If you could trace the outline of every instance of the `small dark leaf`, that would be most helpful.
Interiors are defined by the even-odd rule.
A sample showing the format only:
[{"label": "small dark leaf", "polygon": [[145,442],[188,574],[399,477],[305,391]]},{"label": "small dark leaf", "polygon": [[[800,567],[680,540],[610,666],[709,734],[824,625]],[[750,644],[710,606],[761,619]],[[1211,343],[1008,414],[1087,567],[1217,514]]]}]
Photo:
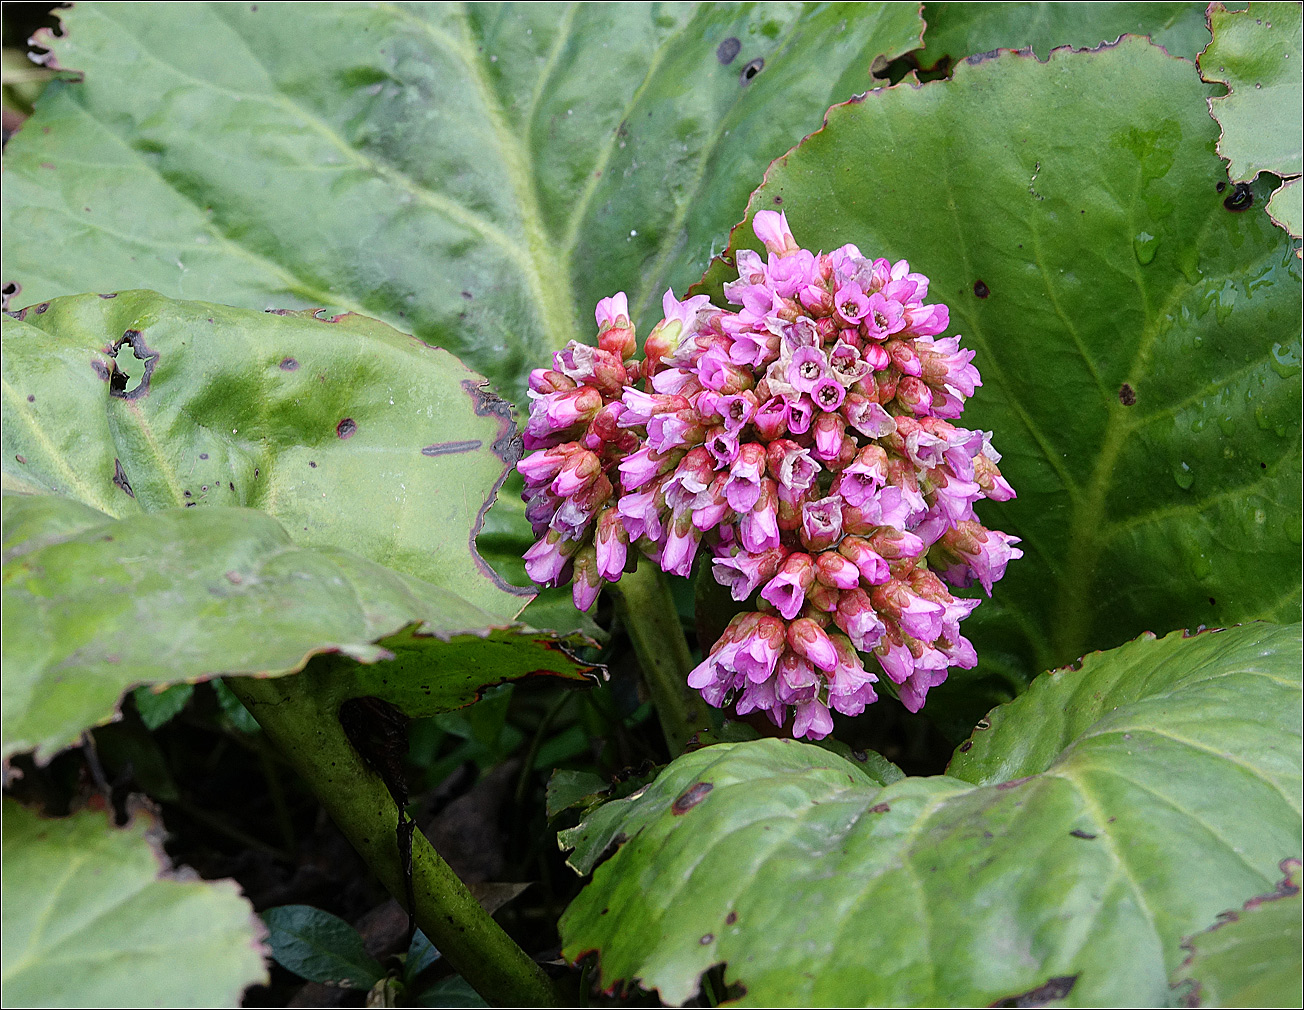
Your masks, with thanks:
[{"label": "small dark leaf", "polygon": [[268,942],[274,959],[284,967],[307,980],[352,989],[368,990],[386,975],[383,967],[366,952],[362,938],[353,927],[337,916],[308,905],[287,905],[266,910],[261,915],[269,930]]}]

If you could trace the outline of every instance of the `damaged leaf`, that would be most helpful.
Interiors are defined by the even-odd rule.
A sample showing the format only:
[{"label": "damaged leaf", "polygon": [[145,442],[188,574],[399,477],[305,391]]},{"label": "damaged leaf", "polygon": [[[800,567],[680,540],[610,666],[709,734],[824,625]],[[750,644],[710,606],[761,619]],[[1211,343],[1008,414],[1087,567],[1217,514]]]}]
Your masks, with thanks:
[{"label": "damaged leaf", "polygon": [[517,456],[510,407],[482,387],[482,379],[448,354],[374,320],[357,316],[325,317],[311,312],[265,313],[195,302],[175,302],[149,291],[61,298],[3,318],[3,467],[7,486],[59,493],[119,519],[166,509],[238,506],[265,510],[302,546],[341,547],[409,576],[453,588],[465,601],[505,622],[514,617],[531,594],[503,583],[474,550],[474,538],[502,475]]},{"label": "damaged leaf", "polygon": [[0,970],[7,1003],[27,1007],[108,1006],[239,1006],[245,988],[268,981],[262,940],[267,933],[233,880],[203,881],[186,871],[174,872],[161,844],[162,827],[151,813],[139,810],[124,828],[109,828],[105,813],[85,810],[64,818],[45,818],[6,797],[3,806],[3,855],[5,878],[3,966]]},{"label": "damaged leaf", "polygon": [[1273,220],[1296,238],[1301,237],[1304,219],[1301,209],[1301,174],[1304,170],[1304,132],[1299,113],[1304,96],[1300,62],[1304,59],[1303,15],[1298,2],[1255,2],[1243,12],[1232,12],[1219,3],[1210,4],[1208,17],[1214,38],[1198,60],[1202,78],[1227,86],[1229,94],[1210,97],[1209,110],[1222,129],[1217,152],[1229,162],[1228,173],[1232,182],[1249,182],[1265,171],[1282,178],[1284,184],[1271,195],[1266,208]]},{"label": "damaged leaf", "polygon": [[112,720],[122,692],[138,684],[160,686],[227,675],[267,676],[297,672],[315,655],[324,654],[312,666],[338,701],[360,696],[380,697],[415,717],[469,705],[485,686],[539,672],[583,682],[582,667],[568,653],[565,640],[496,618],[444,588],[384,567],[340,547],[299,547],[274,518],[254,510],[220,506],[203,509],[167,509],[118,521],[77,502],[51,495],[4,495],[3,756],[35,749],[38,761],[76,740],[84,729]]},{"label": "damaged leaf", "polygon": [[1070,991],[1077,1005],[1166,1005],[1170,972],[1183,960],[1182,939],[1227,908],[1274,887],[1283,855],[1300,852],[1300,628],[1259,625],[1189,637],[1144,638],[1037,679],[1025,695],[996,711],[942,777],[904,778],[884,787],[855,764],[807,743],[774,739],[711,746],[676,759],[644,792],[600,806],[564,838],[573,864],[594,877],[560,920],[565,957],[596,952],[602,988],[637,980],[674,1006],[694,997],[703,970],[724,962],[726,984],[746,989],[739,1006],[1023,1005],[1017,998]]},{"label": "damaged leaf", "polygon": [[1272,892],[1249,899],[1242,909],[1222,913],[1215,924],[1185,941],[1182,946],[1191,953],[1174,974],[1175,984],[1187,1006],[1252,1007],[1289,1007],[1301,1004],[1301,920],[1300,859],[1286,859],[1280,865],[1283,878]]},{"label": "damaged leaf", "polygon": [[[1057,52],[1046,63],[1010,53],[956,68],[953,80],[891,88],[829,111],[828,125],[771,168],[726,252],[754,246],[749,220],[757,211],[782,205],[796,235],[819,235],[825,250],[853,241],[865,255],[904,259],[933,279],[928,300],[949,304],[951,328],[973,352],[983,383],[965,409],[964,426],[989,431],[1017,500],[979,505],[979,518],[1022,538],[1023,556],[963,628],[978,649],[979,670],[954,674],[936,693],[938,706],[959,708],[949,730],[965,732],[992,703],[1019,691],[1034,674],[1143,633],[1259,619],[1293,621],[1300,615],[1300,265],[1290,241],[1262,215],[1228,210],[1224,164],[1212,153],[1217,131],[1204,102],[1213,91],[1189,66],[1139,38],[1097,52]],[[705,280],[713,292],[731,271],[719,262]],[[1246,189],[1259,202],[1268,189],[1262,179]]]},{"label": "damaged leaf", "polygon": [[1062,45],[1082,49],[1116,41],[1123,34],[1147,35],[1173,55],[1192,59],[1209,44],[1210,34],[1204,17],[1204,5],[1183,0],[1140,4],[1125,2],[1060,3],[990,2],[929,2],[924,5],[925,32],[920,64],[931,67],[946,55],[956,62],[971,56],[996,50],[1030,48],[1039,59],[1045,60],[1051,50]]}]

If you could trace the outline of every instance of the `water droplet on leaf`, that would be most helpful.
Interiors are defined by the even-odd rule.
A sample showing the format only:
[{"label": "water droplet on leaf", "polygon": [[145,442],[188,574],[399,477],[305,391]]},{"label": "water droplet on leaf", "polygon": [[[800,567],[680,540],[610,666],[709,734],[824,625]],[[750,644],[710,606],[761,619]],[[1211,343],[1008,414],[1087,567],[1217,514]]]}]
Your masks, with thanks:
[{"label": "water droplet on leaf", "polygon": [[1298,374],[1301,370],[1301,350],[1299,346],[1274,343],[1271,350],[1270,364],[1276,373],[1283,378],[1290,378]]},{"label": "water droplet on leaf", "polygon": [[1187,463],[1181,462],[1173,467],[1172,472],[1175,482],[1184,490],[1190,489],[1194,481],[1194,475]]},{"label": "water droplet on leaf", "polygon": [[1143,231],[1136,235],[1133,242],[1134,253],[1139,263],[1146,266],[1154,260],[1159,244],[1159,239],[1147,232]]}]

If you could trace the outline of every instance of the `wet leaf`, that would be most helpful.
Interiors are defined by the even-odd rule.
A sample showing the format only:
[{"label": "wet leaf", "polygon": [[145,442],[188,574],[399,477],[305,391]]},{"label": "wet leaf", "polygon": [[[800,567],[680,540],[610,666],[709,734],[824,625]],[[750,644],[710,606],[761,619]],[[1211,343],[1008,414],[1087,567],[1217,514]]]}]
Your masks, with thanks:
[{"label": "wet leaf", "polygon": [[[1208,16],[1214,39],[1198,61],[1203,79],[1227,85],[1228,93],[1210,98],[1209,109],[1222,128],[1217,151],[1229,161],[1228,174],[1233,181],[1251,181],[1264,171],[1295,181],[1304,171],[1304,128],[1299,117],[1304,91],[1300,68],[1304,55],[1304,17],[1298,2],[1253,3],[1242,13],[1233,12],[1211,3]],[[1293,181],[1274,193],[1267,208],[1274,220],[1297,238],[1301,236],[1302,221],[1299,182]]]},{"label": "wet leaf", "polygon": [[1147,35],[1174,55],[1194,59],[1211,41],[1203,4],[1188,2],[1158,2],[1154,3],[1110,2],[1077,3],[967,2],[925,3],[925,50],[920,59],[921,64],[932,67],[942,55],[955,61],[1001,48],[1018,49],[1029,47],[1043,61],[1055,47],[1090,48],[1115,41],[1123,34]]},{"label": "wet leaf", "polygon": [[1038,679],[1027,694],[995,712],[943,776],[902,779],[884,788],[852,763],[806,743],[772,739],[709,747],[678,758],[640,795],[601,806],[562,841],[579,846],[571,859],[583,871],[608,856],[560,921],[565,957],[596,951],[603,987],[636,979],[673,1005],[693,997],[704,969],[724,962],[726,983],[746,988],[740,1006],[990,1005],[1006,1000],[1072,996],[1074,1005],[1167,1005],[1169,973],[1184,959],[1181,940],[1223,910],[1273,887],[1281,858],[1300,853],[1300,628],[1254,625],[1222,632],[1139,640]]},{"label": "wet leaf", "polygon": [[86,729],[113,719],[122,692],[136,685],[193,682],[224,675],[272,675],[296,672],[320,653],[312,667],[339,701],[358,696],[378,696],[416,717],[454,709],[475,701],[485,686],[539,672],[582,681],[582,668],[566,650],[566,641],[488,615],[451,592],[339,548],[297,546],[276,519],[255,510],[216,506],[200,509],[169,509],[115,520],[70,499],[49,495],[4,495],[3,757],[34,749],[42,762]]},{"label": "wet leaf", "polygon": [[6,797],[3,820],[3,854],[5,875],[3,977],[6,1003],[28,1007],[108,1006],[238,1006],[247,986],[268,981],[261,941],[266,932],[233,881],[201,881],[188,871],[174,872],[161,846],[161,826],[148,812],[139,812],[125,828],[112,828],[103,812],[83,811],[66,818],[46,819]]},{"label": "wet leaf", "polygon": [[205,4],[151,9],[83,3],[63,14],[65,36],[45,39],[59,65],[81,72],[82,81],[55,85],[5,155],[6,280],[22,284],[22,304],[82,291],[148,287],[167,295],[255,307],[325,306],[371,315],[455,353],[513,397],[522,395],[525,374],[571,338],[592,338],[595,301],[624,288],[644,330],[659,318],[661,292],[696,280],[769,162],[819,125],[826,107],[871,87],[870,64],[917,47],[923,23],[914,4],[538,5],[382,4]]},{"label": "wet leaf", "polygon": [[515,452],[509,406],[481,388],[482,379],[451,356],[377,321],[354,316],[320,318],[312,313],[271,314],[194,302],[175,302],[151,292],[126,292],[107,298],[89,294],[61,299],[4,318],[3,465],[7,486],[57,492],[119,519],[176,507],[245,506],[271,513],[300,545],[343,547],[400,572],[452,588],[469,603],[505,620],[514,617],[526,599],[499,580],[474,551],[473,541],[482,515]]},{"label": "wet leaf", "polygon": [[1301,894],[1299,882],[1300,861],[1284,860],[1280,868],[1285,875],[1273,892],[1250,899],[1241,910],[1224,912],[1213,926],[1187,940],[1182,946],[1191,953],[1175,974],[1174,986],[1183,990],[1185,1005],[1234,1007],[1293,1006],[1301,1003]]},{"label": "wet leaf", "polygon": [[283,966],[306,980],[351,989],[368,990],[386,975],[385,970],[365,949],[362,938],[350,924],[332,914],[309,905],[287,905],[268,909],[261,915],[268,929],[268,944],[273,958]]},{"label": "wet leaf", "polygon": [[[1056,52],[1047,63],[1011,54],[957,67],[953,80],[892,88],[830,111],[828,125],[771,169],[748,212],[782,205],[798,239],[828,249],[854,241],[866,255],[904,258],[931,278],[930,299],[950,304],[952,327],[974,351],[984,381],[960,423],[991,432],[1017,500],[979,506],[986,524],[1019,535],[1025,555],[964,625],[980,656],[979,677],[955,673],[937,700],[968,692],[954,725],[971,725],[987,706],[1017,691],[1035,674],[1142,633],[1259,619],[1294,621],[1300,614],[1300,267],[1289,240],[1261,214],[1233,212],[1205,100],[1212,92],[1189,66],[1136,37],[1099,52]],[[758,246],[747,223],[734,231],[731,248]],[[711,290],[731,271],[718,262],[706,279]],[[1257,182],[1250,191],[1259,202],[1267,188]]]}]

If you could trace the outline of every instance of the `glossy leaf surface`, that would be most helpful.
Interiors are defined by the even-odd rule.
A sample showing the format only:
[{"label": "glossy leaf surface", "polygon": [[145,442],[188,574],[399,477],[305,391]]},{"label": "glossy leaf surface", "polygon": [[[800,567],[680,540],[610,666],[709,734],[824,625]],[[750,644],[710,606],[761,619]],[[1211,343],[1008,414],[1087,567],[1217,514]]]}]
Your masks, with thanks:
[{"label": "glossy leaf surface", "polygon": [[261,941],[266,932],[233,881],[209,881],[174,874],[161,846],[161,828],[149,814],[138,813],[124,829],[112,828],[103,812],[82,811],[66,818],[46,819],[6,797],[4,801],[3,848],[5,878],[3,976],[6,1003],[28,1007],[108,1006],[238,1006],[247,986],[267,980]]},{"label": "glossy leaf surface", "polygon": [[3,467],[8,484],[67,495],[113,517],[127,518],[166,508],[223,505],[261,509],[278,519],[300,545],[342,547],[411,576],[449,587],[473,605],[509,621],[526,600],[500,581],[474,551],[473,539],[498,481],[515,454],[509,406],[481,388],[482,379],[448,354],[376,321],[356,316],[320,318],[310,312],[276,315],[195,302],[175,302],[150,292],[125,292],[112,297],[77,296],[38,305],[4,319]]},{"label": "glossy leaf surface", "polygon": [[3,755],[36,749],[38,761],[76,740],[82,730],[111,720],[122,692],[137,684],[165,685],[227,675],[271,675],[297,672],[316,654],[339,654],[314,665],[330,669],[331,692],[339,698],[376,695],[418,717],[456,708],[474,701],[485,686],[537,672],[583,680],[579,666],[555,637],[521,628],[478,609],[449,590],[388,569],[342,548],[296,546],[276,519],[258,511],[220,506],[199,509],[170,509],[116,520],[57,495],[6,495],[5,505]]},{"label": "glossy leaf surface", "polygon": [[572,859],[582,871],[612,852],[561,920],[566,957],[597,951],[604,986],[636,979],[675,1005],[692,997],[705,968],[724,961],[727,983],[745,986],[742,1006],[990,1005],[999,1000],[1064,998],[1067,1005],[1166,1005],[1169,974],[1185,957],[1180,941],[1221,911],[1273,887],[1281,859],[1300,851],[1300,629],[1256,625],[1188,638],[1143,639],[1085,659],[1081,668],[1044,675],[961,748],[948,776],[903,779],[883,788],[852,762],[807,744],[773,739],[708,747],[677,759],[641,794],[600,807],[562,841],[580,845]]},{"label": "glossy leaf surface", "polygon": [[261,916],[269,931],[267,942],[275,961],[306,980],[349,989],[369,989],[386,974],[384,968],[366,951],[362,937],[349,923],[332,914],[308,905],[285,905],[266,910]]},{"label": "glossy leaf surface", "polygon": [[[903,258],[931,278],[930,299],[950,304],[952,333],[962,334],[984,381],[959,423],[990,431],[1018,500],[979,507],[986,524],[1019,535],[1025,553],[965,625],[986,672],[1004,683],[985,696],[995,700],[1036,673],[1145,632],[1256,619],[1296,621],[1300,604],[1300,266],[1290,241],[1261,214],[1233,211],[1204,98],[1212,92],[1189,66],[1137,37],[1097,52],[1055,52],[1047,63],[1012,54],[957,67],[953,80],[888,89],[830,111],[828,125],[771,168],[748,213],[782,206],[798,239],[828,249],[854,241],[866,255]],[[757,247],[748,223],[734,230],[733,247]],[[706,279],[711,290],[730,272],[718,261]],[[971,705],[970,726],[985,707],[980,695]]]},{"label": "glossy leaf surface", "polygon": [[955,61],[1001,48],[1018,49],[1029,47],[1043,61],[1054,47],[1065,46],[1082,49],[1116,41],[1123,34],[1147,35],[1174,55],[1192,59],[1209,44],[1210,35],[1205,18],[1205,3],[1179,1],[1150,3],[1114,2],[1073,3],[971,2],[925,3],[924,12],[926,27],[921,65],[932,66],[944,55]]},{"label": "glossy leaf surface", "polygon": [[915,4],[660,5],[656,4],[164,4],[147,7],[88,3],[64,14],[65,36],[48,40],[55,61],[84,79],[51,87],[35,117],[6,152],[6,281],[22,284],[21,304],[75,292],[139,287],[251,308],[325,306],[371,315],[456,353],[513,397],[523,394],[524,374],[571,338],[591,339],[596,300],[625,288],[644,328],[659,319],[661,292],[695,281],[770,161],[819,125],[826,106],[871,87],[870,64],[917,47],[922,25]]},{"label": "glossy leaf surface", "polygon": [[1190,938],[1183,946],[1191,953],[1173,977],[1181,988],[1184,1005],[1235,1007],[1274,1006],[1290,1007],[1301,1003],[1301,919],[1300,860],[1284,860],[1281,867],[1286,876],[1272,893],[1251,898],[1241,910],[1223,912],[1214,926]]},{"label": "glossy leaf surface", "polygon": [[1272,196],[1267,212],[1297,239],[1302,233],[1300,176],[1304,169],[1304,127],[1299,119],[1304,90],[1300,67],[1304,56],[1304,18],[1297,2],[1251,3],[1243,13],[1230,12],[1217,3],[1210,6],[1209,18],[1214,40],[1198,60],[1203,79],[1227,85],[1228,94],[1210,98],[1210,111],[1222,128],[1217,150],[1229,163],[1229,176],[1235,181],[1249,181],[1265,170],[1290,181]]}]

